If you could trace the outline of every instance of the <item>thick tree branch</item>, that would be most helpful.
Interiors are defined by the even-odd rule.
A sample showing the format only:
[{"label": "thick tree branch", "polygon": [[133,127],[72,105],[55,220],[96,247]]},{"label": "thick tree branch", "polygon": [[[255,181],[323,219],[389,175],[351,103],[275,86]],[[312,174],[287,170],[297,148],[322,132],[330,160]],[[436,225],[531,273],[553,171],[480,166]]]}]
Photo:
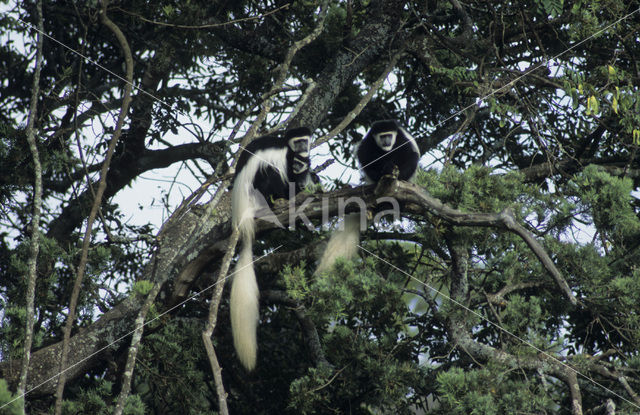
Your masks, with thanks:
[{"label": "thick tree branch", "polygon": [[572,415],[583,415],[582,406],[582,396],[578,382],[577,375],[576,371],[570,370],[566,370],[565,377],[564,379],[567,384],[569,388],[571,400],[572,408]]},{"label": "thick tree branch", "polygon": [[[119,190],[125,185],[130,182],[143,173],[153,170],[167,167],[177,162],[181,162],[189,160],[202,159],[207,161],[214,165],[216,161],[220,161],[226,149],[226,144],[222,142],[204,143],[194,143],[182,144],[159,150],[145,150],[121,177],[120,183],[124,183]],[[48,183],[55,186],[61,191],[65,191],[70,186],[85,175],[85,170],[78,170],[63,181],[55,183]],[[87,172],[91,172],[100,171],[101,165],[99,164],[87,166]]]},{"label": "thick tree branch", "polygon": [[[176,305],[176,300],[184,297],[205,265],[218,261],[228,250],[228,238],[230,234],[229,215],[229,194],[225,193],[222,202],[216,208],[217,215],[205,217],[206,209],[198,209],[192,204],[176,212],[165,225],[159,234],[157,251],[140,278],[164,284],[164,292],[159,309],[167,309]],[[500,213],[464,213],[445,205],[414,184],[397,182],[387,188],[387,192],[375,194],[373,186],[365,186],[322,194],[312,195],[302,193],[298,195],[295,206],[299,209],[308,197],[308,202],[299,213],[303,213],[311,220],[321,220],[323,215],[336,216],[340,210],[339,201],[353,197],[361,197],[368,206],[376,206],[376,199],[382,196],[395,197],[400,204],[403,213],[420,216],[429,213],[446,221],[455,226],[478,226],[509,230],[528,240],[528,244],[537,248],[549,271],[562,281],[560,274],[537,241],[515,221],[508,211]],[[79,363],[71,368],[67,376],[72,377],[100,363],[98,357],[108,343],[106,339],[120,339],[134,329],[134,321],[144,301],[133,295],[104,315],[93,324],[72,337],[71,344]],[[59,343],[34,352],[28,385],[32,387],[56,374],[57,365],[51,365],[60,349]],[[274,211],[283,227],[297,218],[284,207]],[[16,379],[15,368],[3,362],[0,366],[0,374],[9,380]],[[257,220],[257,234],[277,228],[274,223]],[[51,393],[50,383],[46,383],[37,391],[41,393]],[[356,206],[349,203],[347,213],[356,210]],[[558,286],[562,287],[567,283],[557,282]]]},{"label": "thick tree branch", "polygon": [[368,5],[367,22],[361,29],[356,37],[349,42],[331,58],[317,77],[317,85],[307,101],[305,107],[291,123],[296,126],[305,125],[315,129],[327,115],[336,98],[353,79],[374,62],[379,61],[385,52],[391,56],[395,55],[404,43],[404,37],[398,32],[402,26],[402,10],[405,3],[394,0],[375,0]]},{"label": "thick tree branch", "polygon": [[[38,22],[37,47],[34,75],[31,90],[31,98],[26,131],[26,137],[33,160],[34,172],[33,211],[31,225],[31,237],[29,249],[26,301],[26,317],[25,338],[23,348],[23,358],[17,394],[20,398],[25,393],[33,338],[34,312],[34,303],[37,273],[37,260],[39,251],[40,229],[40,219],[42,200],[42,168],[35,135],[34,126],[37,115],[37,105],[40,92],[39,84],[42,65],[42,55],[43,41],[42,37],[43,27],[42,0],[38,0],[36,4]],[[20,399],[20,403],[24,412],[24,399]]]},{"label": "thick tree branch", "polygon": [[473,32],[473,23],[469,15],[464,9],[458,0],[451,0],[451,4],[452,4],[457,13],[460,17],[463,23],[464,30],[461,36],[466,42],[470,42],[472,38]]},{"label": "thick tree branch", "polygon": [[626,376],[618,370],[610,370],[606,367],[598,364],[599,358],[605,357],[610,354],[614,354],[616,352],[612,350],[611,353],[604,353],[601,355],[592,357],[589,361],[590,370],[591,369],[603,376],[607,378],[611,379],[621,384],[636,405],[640,406],[640,395],[632,388],[627,380]]},{"label": "thick tree branch", "polygon": [[484,362],[494,361],[513,369],[522,369],[537,373],[547,373],[563,381],[567,386],[570,392],[572,407],[572,414],[577,415],[582,415],[582,400],[577,379],[578,372],[570,367],[544,354],[538,354],[537,356],[527,357],[521,355],[515,356],[504,351],[473,340],[466,329],[463,323],[447,319],[447,329],[452,341],[466,353],[470,355],[475,361]]},{"label": "thick tree branch", "polygon": [[[144,142],[152,121],[152,110],[155,98],[149,95],[146,91],[155,91],[161,81],[169,72],[171,56],[163,51],[157,53],[148,63],[139,89],[144,92],[139,92],[132,101],[130,118],[132,121],[127,131],[119,142],[113,162],[110,166],[107,184],[104,194],[105,199],[110,198],[129,183],[136,176],[131,173],[131,166],[137,166],[139,160],[146,150]],[[60,241],[68,241],[73,231],[82,223],[82,219],[88,214],[88,207],[93,199],[93,195],[90,188],[77,197],[69,201],[58,216],[50,222],[47,236]]]},{"label": "thick tree branch", "polygon": [[416,204],[420,210],[425,209],[439,217],[455,225],[468,226],[493,227],[507,230],[521,237],[538,258],[542,265],[552,276],[562,292],[572,304],[576,305],[577,301],[563,277],[540,243],[521,225],[516,222],[513,212],[509,209],[494,214],[482,213],[463,213],[444,204],[439,200],[431,196],[418,186],[405,182],[399,182],[393,196],[402,201]]},{"label": "thick tree branch", "polygon": [[69,311],[63,332],[64,336],[60,364],[60,375],[56,393],[55,414],[59,415],[62,410],[63,393],[66,380],[67,359],[69,350],[71,331],[75,321],[76,307],[87,262],[93,223],[98,212],[106,186],[108,169],[126,118],[131,100],[131,94],[133,82],[133,57],[127,41],[120,29],[106,16],[106,6],[109,0],[104,0],[103,6],[100,15],[101,22],[111,30],[117,38],[125,58],[126,66],[126,80],[122,105],[113,135],[110,141],[101,172],[98,186],[87,222],[83,241],[80,261],[78,267],[69,305]]},{"label": "thick tree branch", "polygon": [[455,236],[448,234],[445,237],[452,262],[450,292],[451,297],[459,303],[466,305],[468,304],[469,291],[468,270],[469,253],[466,247],[458,244]]},{"label": "thick tree branch", "polygon": [[342,121],[327,134],[315,140],[312,147],[314,148],[326,142],[341,133],[343,129],[347,127],[361,112],[371,99],[376,92],[377,92],[394,68],[402,52],[398,51],[391,59],[378,78],[371,86],[367,92],[353,109],[344,117]]}]

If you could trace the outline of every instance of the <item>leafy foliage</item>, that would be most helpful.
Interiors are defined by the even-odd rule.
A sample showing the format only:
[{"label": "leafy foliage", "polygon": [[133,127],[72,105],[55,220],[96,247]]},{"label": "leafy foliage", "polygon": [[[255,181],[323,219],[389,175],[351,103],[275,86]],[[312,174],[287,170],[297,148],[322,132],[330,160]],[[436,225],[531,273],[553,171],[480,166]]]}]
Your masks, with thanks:
[{"label": "leafy foliage", "polygon": [[0,405],[2,408],[0,413],[4,415],[22,415],[22,410],[19,404],[19,399],[16,399],[16,395],[14,397],[8,387],[7,383],[4,379],[0,379]]},{"label": "leafy foliage", "polygon": [[[77,400],[71,401],[64,401],[63,406],[62,413],[66,415],[81,413],[89,413],[101,415],[107,415],[111,413],[110,404],[110,398],[112,394],[113,383],[104,380],[98,382],[95,388],[80,391]],[[146,413],[146,408],[138,395],[132,395],[128,397],[126,405],[122,414],[133,415],[142,415]]]},{"label": "leafy foliage", "polygon": [[[398,118],[414,136],[424,155],[415,183],[460,213],[508,213],[540,242],[580,302],[572,307],[524,239],[498,226],[470,227],[445,221],[438,212],[405,205],[401,223],[372,225],[362,236],[362,246],[370,252],[323,275],[313,275],[323,230],[278,230],[258,234],[255,254],[267,254],[257,268],[262,297],[257,370],[247,374],[233,354],[226,293],[222,302],[213,339],[232,414],[418,413],[505,414],[534,413],[575,414],[571,390],[579,389],[584,413],[612,399],[619,413],[634,413],[640,388],[640,156],[639,2],[618,0],[436,1],[365,0],[330,2],[322,34],[293,57],[284,86],[274,94],[272,110],[259,129],[267,132],[292,115],[291,125],[307,124],[321,137],[350,114],[396,54],[399,60],[389,77],[344,131],[314,151],[314,166],[334,157],[337,163],[320,173],[326,188],[343,188],[353,172],[355,147],[375,119]],[[207,191],[215,191],[235,154],[239,138],[259,112],[290,46],[315,30],[319,8],[319,1],[111,1],[106,13],[127,38],[134,60],[134,97],[110,167],[105,196],[93,235],[73,333],[92,333],[106,315],[117,314],[150,293],[156,268],[183,241],[163,239],[177,222],[166,220],[191,192],[207,180]],[[113,35],[99,22],[100,2],[43,1],[46,36],[36,126],[44,183],[35,305],[34,354],[60,342],[80,254],[82,233],[122,97],[123,55]],[[199,251],[176,255],[164,272],[172,276],[152,306],[138,357],[125,413],[218,413],[216,387],[201,339],[212,281],[222,259],[210,255],[225,237],[226,204],[201,210],[202,197],[176,216],[218,221],[211,234],[188,233],[191,240],[206,241]],[[3,2],[0,29],[0,378],[0,405],[13,398],[17,365],[23,352],[34,169],[25,135],[35,57],[35,4]],[[115,321],[89,341],[113,343],[66,384],[64,413],[112,413],[120,389],[129,340],[111,334],[129,322]],[[26,396],[28,413],[51,413],[51,398],[35,393]],[[555,358],[585,374],[572,386]],[[58,362],[40,362],[32,370],[43,376]],[[18,413],[16,404],[0,409],[1,413]],[[227,140],[235,126],[241,132],[232,140]]]}]

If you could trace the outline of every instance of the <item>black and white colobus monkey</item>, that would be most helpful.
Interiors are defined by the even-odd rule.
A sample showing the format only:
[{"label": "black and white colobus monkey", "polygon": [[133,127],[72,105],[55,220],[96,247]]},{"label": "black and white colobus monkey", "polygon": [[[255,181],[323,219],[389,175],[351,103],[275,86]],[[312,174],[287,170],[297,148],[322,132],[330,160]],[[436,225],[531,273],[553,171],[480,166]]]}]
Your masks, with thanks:
[{"label": "black and white colobus monkey", "polygon": [[[407,181],[411,179],[415,174],[420,156],[420,151],[413,137],[395,120],[382,120],[374,122],[357,149],[357,157],[360,168],[363,172],[367,183],[377,183],[384,175],[392,175],[396,166],[399,172],[398,179]],[[350,259],[356,255],[359,239],[361,218],[359,213],[345,214],[344,228],[332,234],[324,253],[316,270],[316,274],[323,272],[331,268],[338,257]]]},{"label": "black and white colobus monkey", "polygon": [[267,205],[271,208],[276,199],[289,199],[289,183],[295,183],[296,194],[309,183],[309,141],[311,133],[305,126],[288,130],[282,137],[272,135],[260,137],[251,142],[242,152],[237,163],[232,192],[232,224],[238,228],[242,242],[242,246],[233,279],[230,297],[230,309],[232,329],[235,348],[241,362],[249,371],[255,367],[257,352],[257,342],[256,333],[259,317],[259,291],[252,262],[253,252],[252,247],[255,234],[254,213]]},{"label": "black and white colobus monkey", "polygon": [[395,166],[399,169],[398,179],[407,181],[413,177],[417,168],[420,155],[419,149],[413,137],[395,120],[382,120],[374,123],[359,146],[357,152],[358,161],[369,183],[376,183],[385,175],[391,175]]}]

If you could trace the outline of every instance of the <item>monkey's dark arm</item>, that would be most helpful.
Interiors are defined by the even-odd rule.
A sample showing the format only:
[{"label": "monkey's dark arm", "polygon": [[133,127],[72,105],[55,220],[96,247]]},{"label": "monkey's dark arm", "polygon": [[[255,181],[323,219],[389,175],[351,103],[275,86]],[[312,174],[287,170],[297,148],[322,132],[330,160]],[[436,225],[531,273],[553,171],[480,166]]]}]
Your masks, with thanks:
[{"label": "monkey's dark arm", "polygon": [[404,151],[401,160],[403,161],[397,164],[400,171],[399,178],[401,180],[409,180],[413,175],[416,170],[417,165],[419,160],[419,154],[412,149],[409,145],[406,146],[409,147],[408,151]]},{"label": "monkey's dark arm", "polygon": [[398,164],[402,164],[403,163],[398,163],[398,160],[394,159],[387,159],[389,160],[384,160],[381,176],[390,175],[392,175],[394,171],[394,168],[397,167],[399,168]]}]

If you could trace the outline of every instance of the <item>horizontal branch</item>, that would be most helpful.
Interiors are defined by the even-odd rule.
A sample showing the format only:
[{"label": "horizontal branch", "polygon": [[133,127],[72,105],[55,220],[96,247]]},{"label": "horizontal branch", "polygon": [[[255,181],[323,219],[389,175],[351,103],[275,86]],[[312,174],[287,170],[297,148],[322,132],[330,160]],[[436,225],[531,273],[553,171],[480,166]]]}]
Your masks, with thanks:
[{"label": "horizontal branch", "polygon": [[476,361],[481,362],[497,362],[506,366],[512,369],[519,369],[535,373],[546,373],[563,381],[569,390],[572,397],[572,404],[573,414],[579,414],[578,410],[581,406],[581,398],[579,390],[574,389],[577,385],[577,371],[569,366],[549,357],[550,355],[541,353],[536,356],[528,357],[521,355],[513,355],[503,350],[495,348],[472,339],[467,330],[458,322],[451,320],[447,320],[447,326],[448,332],[451,337],[452,342]]},{"label": "horizontal branch", "polygon": [[589,165],[594,165],[613,176],[624,176],[636,179],[640,178],[640,156],[633,160],[618,156],[605,159],[592,158],[579,160],[567,160],[555,162],[545,162],[529,167],[521,169],[520,173],[524,175],[526,181],[531,182],[535,182],[558,174],[573,175],[583,170]]},{"label": "horizontal branch", "polygon": [[[157,309],[168,312],[187,297],[191,287],[207,265],[219,262],[225,253],[230,233],[230,198],[227,192],[216,209],[217,214],[203,221],[205,210],[201,206],[191,205],[178,211],[166,222],[156,239],[157,243],[155,252],[139,278],[164,284]],[[319,221],[338,215],[342,207],[341,203],[351,197],[359,197],[370,207],[375,207],[379,197],[394,197],[400,204],[402,213],[420,216],[432,214],[456,226],[480,226],[507,230],[520,236],[536,254],[541,262],[553,277],[565,296],[575,305],[576,300],[563,278],[541,245],[529,232],[516,222],[510,209],[497,213],[465,213],[447,206],[418,186],[410,183],[392,180],[380,183],[377,188],[373,185],[342,189],[330,193],[316,194],[300,193],[294,203],[300,212],[311,220]],[[108,344],[108,340],[115,341],[132,332],[136,315],[144,300],[133,294],[71,338],[71,346],[76,364],[67,375],[69,379],[82,374],[87,370],[103,363],[100,358]],[[56,343],[33,353],[27,390],[57,375],[57,358],[62,344]],[[1,362],[0,375],[11,382],[16,381],[19,362]],[[288,207],[284,206],[274,210],[275,217],[285,228],[296,218],[293,214],[290,218]],[[279,227],[272,222],[257,220],[257,236]],[[40,386],[36,393],[43,394],[52,393],[55,382],[49,382]],[[347,204],[346,213],[356,211],[358,207],[354,204]],[[112,351],[120,346],[116,343],[107,347]]]},{"label": "horizontal branch", "polygon": [[516,222],[513,212],[508,208],[499,213],[465,213],[444,204],[438,199],[431,196],[423,189],[413,184],[405,182],[393,182],[394,190],[390,196],[395,197],[399,202],[411,203],[418,206],[417,214],[424,209],[454,225],[480,227],[492,227],[507,230],[519,236],[529,247],[534,253],[547,271],[551,274],[559,288],[572,304],[576,305],[577,301],[563,277],[551,259],[542,246],[529,231]]}]

